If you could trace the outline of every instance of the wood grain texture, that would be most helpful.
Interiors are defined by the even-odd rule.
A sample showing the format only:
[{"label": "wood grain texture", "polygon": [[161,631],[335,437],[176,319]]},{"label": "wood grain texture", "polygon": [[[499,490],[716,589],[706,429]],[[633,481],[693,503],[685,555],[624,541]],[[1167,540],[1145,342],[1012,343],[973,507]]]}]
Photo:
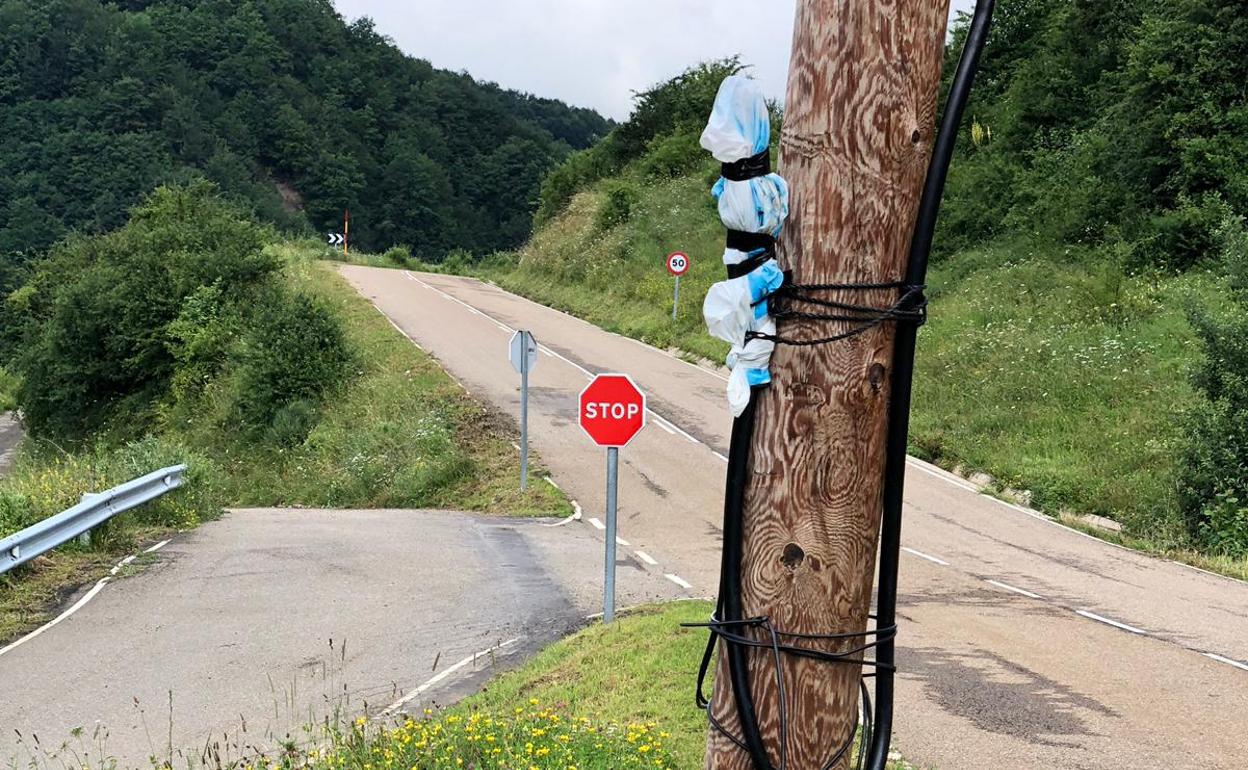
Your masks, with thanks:
[{"label": "wood grain texture", "polygon": [[[904,277],[907,250],[934,138],[935,111],[949,0],[799,0],[778,169],[792,185],[791,216],[780,245],[781,261],[799,283],[886,282]],[[773,385],[760,393],[746,502],[742,594],[746,616],[769,616],[778,630],[805,633],[862,632],[867,626],[881,514],[893,328],[888,324],[844,342],[808,347],[779,346],[772,361]],[[850,734],[858,704],[859,666],[822,663],[788,655],[783,662],[788,712],[788,770],[817,770]],[[774,665],[768,652],[750,652],[751,685],[760,727],[774,764],[779,767],[780,723]],[[751,758],[712,728],[709,735],[706,767],[718,770],[752,770]],[[724,656],[720,654],[711,709],[718,720],[736,733],[738,724]],[[810,340],[849,329],[845,323],[794,321],[780,329],[785,337]],[[854,304],[891,305],[898,297],[894,290],[829,296]],[[856,641],[825,644],[825,650],[847,650],[861,643]]]}]

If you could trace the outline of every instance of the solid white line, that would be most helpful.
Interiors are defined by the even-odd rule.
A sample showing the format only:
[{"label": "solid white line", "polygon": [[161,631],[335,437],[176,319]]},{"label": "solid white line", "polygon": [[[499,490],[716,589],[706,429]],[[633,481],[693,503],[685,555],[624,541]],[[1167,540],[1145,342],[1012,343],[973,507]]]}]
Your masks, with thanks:
[{"label": "solid white line", "polygon": [[650,566],[657,566],[658,562],[645,552],[637,549],[634,553],[637,557]]},{"label": "solid white line", "polygon": [[546,482],[556,489],[562,490],[561,488],[553,479],[553,478],[549,476],[545,476],[544,478]]},{"label": "solid white line", "polygon": [[546,527],[559,527],[564,526],[573,522],[581,520],[582,516],[582,510],[579,504],[573,499],[571,503],[574,509],[573,513],[559,522],[551,524],[545,524]]},{"label": "solid white line", "polygon": [[552,353],[548,350],[539,346],[539,350],[544,354],[549,357],[553,357]]},{"label": "solid white line", "polygon": [[1093,620],[1139,635],[1147,635],[1148,632],[1134,627],[1096,614],[1085,610],[1076,610],[1077,614],[1083,617]]},{"label": "solid white line", "polygon": [[105,577],[98,581],[96,585],[74,604],[52,620],[25,636],[0,649],[0,656],[14,649],[36,637],[70,617],[95,597],[105,586],[111,578]]},{"label": "solid white line", "polygon": [[1211,659],[1234,667],[1248,672],[1248,664],[1243,663],[1214,653],[1205,652],[1204,655]]},{"label": "solid white line", "polygon": [[995,580],[987,579],[986,582],[999,588],[1034,599],[1042,599],[1043,597],[1032,592]]},{"label": "solid white line", "polygon": [[605,530],[605,525],[597,518],[590,518],[589,521],[596,529],[601,530]]},{"label": "solid white line", "polygon": [[902,550],[915,556],[926,560],[941,566],[950,566],[949,562],[943,560],[934,556],[907,547],[903,547]]},{"label": "solid white line", "polygon": [[143,553],[153,553],[161,549],[167,545],[171,540],[166,539],[146,549]]},{"label": "solid white line", "polygon": [[663,430],[672,435],[676,435],[676,431],[666,423],[666,421],[661,419],[657,419],[653,421],[657,425]]},{"label": "solid white line", "polygon": [[692,588],[692,585],[677,575],[668,572],[664,577],[680,587],[687,590]]},{"label": "solid white line", "polygon": [[469,656],[444,670],[389,706],[381,712],[380,716],[388,716],[449,677],[461,669],[476,662],[479,658],[487,656],[519,642],[520,638],[514,638]]},{"label": "solid white line", "polygon": [[728,462],[728,457],[717,451],[712,450],[712,454],[722,461],[726,463]]}]

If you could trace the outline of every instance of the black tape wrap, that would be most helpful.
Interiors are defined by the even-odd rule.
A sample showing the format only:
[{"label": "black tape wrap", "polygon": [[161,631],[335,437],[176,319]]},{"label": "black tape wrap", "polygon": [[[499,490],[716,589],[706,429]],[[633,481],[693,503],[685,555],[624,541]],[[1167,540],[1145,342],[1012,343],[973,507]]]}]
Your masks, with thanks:
[{"label": "black tape wrap", "polygon": [[721,174],[725,180],[739,182],[746,181],[771,174],[770,150],[766,149],[756,155],[731,163],[723,163],[721,169]]}]

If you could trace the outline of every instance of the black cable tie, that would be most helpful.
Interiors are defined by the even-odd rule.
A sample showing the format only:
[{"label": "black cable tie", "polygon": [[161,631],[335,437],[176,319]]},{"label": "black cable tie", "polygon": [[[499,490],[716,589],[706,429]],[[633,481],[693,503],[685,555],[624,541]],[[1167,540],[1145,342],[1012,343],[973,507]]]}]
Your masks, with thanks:
[{"label": "black cable tie", "polygon": [[721,174],[725,180],[741,182],[771,174],[770,150],[766,149],[756,155],[731,163],[724,163],[721,167]]},{"label": "black cable tie", "polygon": [[726,268],[729,279],[735,279],[749,274],[770,260],[774,258],[774,251],[767,250],[757,252],[741,262],[727,265]]}]

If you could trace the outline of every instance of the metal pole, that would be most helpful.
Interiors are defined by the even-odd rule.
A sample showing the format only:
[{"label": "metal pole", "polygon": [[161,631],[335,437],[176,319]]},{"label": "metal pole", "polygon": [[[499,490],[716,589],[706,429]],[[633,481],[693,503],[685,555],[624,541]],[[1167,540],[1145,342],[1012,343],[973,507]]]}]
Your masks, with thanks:
[{"label": "metal pole", "polygon": [[677,318],[677,311],[680,293],[680,276],[675,276],[675,285],[672,316],[674,322]]},{"label": "metal pole", "polygon": [[529,332],[521,332],[522,353],[521,362],[521,409],[520,424],[521,434],[520,438],[521,490],[527,490],[528,466],[528,438],[527,423],[528,401],[529,352]]},{"label": "metal pole", "polygon": [[607,454],[607,491],[605,547],[604,602],[604,623],[609,624],[614,621],[615,607],[616,538],[618,458],[618,447],[609,447]]}]

